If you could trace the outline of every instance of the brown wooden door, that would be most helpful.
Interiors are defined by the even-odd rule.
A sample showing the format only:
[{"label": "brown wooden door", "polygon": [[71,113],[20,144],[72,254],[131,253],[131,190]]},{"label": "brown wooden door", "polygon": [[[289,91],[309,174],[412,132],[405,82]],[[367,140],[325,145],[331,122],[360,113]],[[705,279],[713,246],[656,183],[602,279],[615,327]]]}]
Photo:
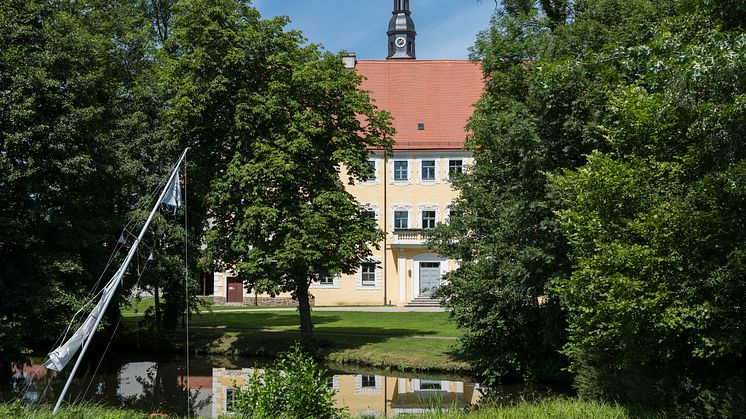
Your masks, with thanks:
[{"label": "brown wooden door", "polygon": [[227,303],[243,303],[243,284],[238,278],[234,277],[228,277],[227,282]]}]

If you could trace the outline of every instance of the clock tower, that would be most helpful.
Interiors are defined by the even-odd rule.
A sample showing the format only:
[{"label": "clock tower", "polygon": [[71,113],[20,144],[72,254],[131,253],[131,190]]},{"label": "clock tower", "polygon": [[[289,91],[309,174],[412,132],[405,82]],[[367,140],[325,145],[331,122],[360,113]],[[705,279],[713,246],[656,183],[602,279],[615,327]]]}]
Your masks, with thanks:
[{"label": "clock tower", "polygon": [[394,0],[394,6],[393,15],[390,21],[387,33],[388,37],[388,52],[387,59],[416,59],[415,48],[415,44],[416,32],[414,23],[411,17],[410,4],[409,0]]}]

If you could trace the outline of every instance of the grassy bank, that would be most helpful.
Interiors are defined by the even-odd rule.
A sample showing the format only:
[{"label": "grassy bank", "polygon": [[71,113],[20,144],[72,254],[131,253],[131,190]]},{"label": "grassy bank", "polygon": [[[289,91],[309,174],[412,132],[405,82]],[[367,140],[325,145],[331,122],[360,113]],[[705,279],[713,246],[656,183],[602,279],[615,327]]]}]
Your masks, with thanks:
[{"label": "grassy bank", "polygon": [[492,408],[479,409],[469,412],[448,411],[442,412],[433,412],[419,416],[428,419],[444,419],[457,418],[480,419],[513,419],[564,418],[573,419],[577,418],[610,419],[621,419],[633,417],[624,407],[596,402],[589,402],[572,399],[555,399],[553,400],[543,400],[535,402],[524,402],[511,406]]},{"label": "grassy bank", "polygon": [[[417,416],[426,419],[445,419],[456,418],[479,419],[500,419],[569,418],[619,419],[634,417],[654,417],[658,415],[634,415],[622,406],[593,402],[588,402],[571,399],[556,399],[533,402],[523,402],[512,406],[493,408],[477,409],[467,412],[453,410],[441,412],[434,411]],[[26,409],[9,405],[0,405],[0,417],[4,418],[65,419],[92,419],[96,418],[111,419],[134,419],[147,418],[148,414],[93,406],[84,406],[63,408],[58,416],[52,416],[49,408]]]},{"label": "grassy bank", "polygon": [[[469,365],[453,357],[453,348],[460,333],[453,323],[449,321],[447,313],[314,311],[312,315],[315,335],[318,342],[318,355],[327,362],[360,365],[403,371],[435,371],[457,373],[469,372]],[[192,348],[198,353],[214,355],[274,357],[288,348],[300,338],[297,311],[267,311],[249,310],[240,312],[232,311],[220,311],[204,312],[192,318],[190,330]],[[139,327],[141,315],[132,311],[125,313],[124,323],[130,331],[124,340],[125,345],[137,344],[139,349],[165,350],[180,349],[184,341],[183,332],[155,335],[152,331]]]},{"label": "grassy bank", "polygon": [[84,405],[63,407],[56,415],[52,415],[52,406],[32,407],[25,407],[18,404],[8,404],[4,405],[0,404],[0,418],[45,419],[145,419],[149,417],[146,413],[111,408],[100,406]]}]

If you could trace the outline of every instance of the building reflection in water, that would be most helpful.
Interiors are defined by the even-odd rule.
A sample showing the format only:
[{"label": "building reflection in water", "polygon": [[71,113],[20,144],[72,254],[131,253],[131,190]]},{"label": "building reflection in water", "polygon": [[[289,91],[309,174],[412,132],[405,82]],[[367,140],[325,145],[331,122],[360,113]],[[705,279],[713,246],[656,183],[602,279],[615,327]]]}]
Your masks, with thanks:
[{"label": "building reflection in water", "polygon": [[[336,407],[347,407],[352,417],[367,418],[378,418],[425,412],[432,409],[447,408],[462,408],[478,402],[481,393],[477,384],[458,381],[388,377],[379,375],[351,374],[335,374],[327,377],[327,385],[337,393]],[[232,399],[236,388],[243,387],[254,373],[255,369],[236,369],[214,368],[212,375],[212,417],[218,416],[232,413]]]},{"label": "building reflection in water", "polygon": [[[104,365],[94,377],[84,376],[74,379],[69,402],[87,402],[146,412],[160,412],[186,415],[186,402],[189,398],[189,412],[194,415],[215,418],[231,413],[231,402],[236,388],[243,387],[256,370],[252,368],[235,369],[215,368],[212,363],[196,360],[192,363],[191,374],[187,382],[183,363],[179,361],[135,361],[114,360]],[[353,417],[378,418],[423,412],[430,409],[462,407],[477,403],[481,393],[477,384],[461,381],[418,378],[389,377],[372,374],[329,373],[326,384],[337,393],[336,407],[347,407]],[[23,369],[14,368],[9,395],[0,391],[0,402],[21,398],[29,402],[38,402],[51,403],[57,398],[67,376],[46,370],[42,365],[26,365]],[[249,358],[244,363],[254,363]]]}]

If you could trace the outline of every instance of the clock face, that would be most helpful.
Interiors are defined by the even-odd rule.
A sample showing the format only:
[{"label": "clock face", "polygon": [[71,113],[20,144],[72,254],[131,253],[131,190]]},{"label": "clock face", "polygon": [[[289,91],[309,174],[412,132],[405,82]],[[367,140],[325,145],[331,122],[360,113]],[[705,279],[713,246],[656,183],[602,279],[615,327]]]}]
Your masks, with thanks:
[{"label": "clock face", "polygon": [[405,38],[400,36],[401,37],[397,37],[395,41],[396,46],[400,48],[404,47],[406,44],[406,40]]}]

